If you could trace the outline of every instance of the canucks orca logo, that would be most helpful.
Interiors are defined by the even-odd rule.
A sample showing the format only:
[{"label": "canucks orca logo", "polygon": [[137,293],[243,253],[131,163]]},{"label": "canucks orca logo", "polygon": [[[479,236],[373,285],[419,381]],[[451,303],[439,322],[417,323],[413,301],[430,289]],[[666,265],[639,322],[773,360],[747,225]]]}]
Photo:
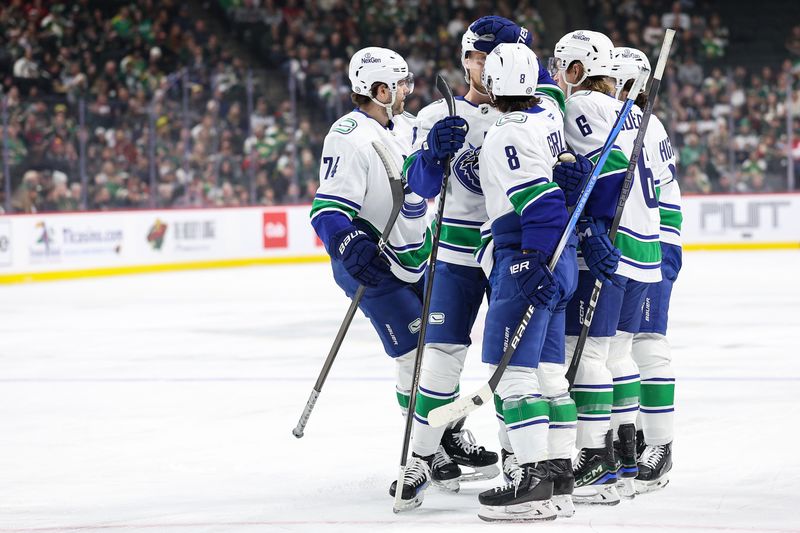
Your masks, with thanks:
[{"label": "canucks orca logo", "polygon": [[463,151],[453,165],[453,170],[455,175],[458,180],[466,189],[475,194],[483,195],[479,177],[479,158],[481,147],[475,147],[469,144],[469,148]]}]

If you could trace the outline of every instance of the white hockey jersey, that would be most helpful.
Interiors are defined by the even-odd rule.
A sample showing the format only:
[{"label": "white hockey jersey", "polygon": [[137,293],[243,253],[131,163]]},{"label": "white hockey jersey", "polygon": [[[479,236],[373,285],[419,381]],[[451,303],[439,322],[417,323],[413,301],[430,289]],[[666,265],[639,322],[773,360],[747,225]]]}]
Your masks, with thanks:
[{"label": "white hockey jersey", "polygon": [[[640,156],[629,197],[626,202],[614,244],[622,253],[617,273],[631,279],[647,283],[661,281],[660,263],[661,259],[658,202],[653,174],[650,165],[646,148]],[[567,142],[572,149],[594,161],[598,159],[601,149],[611,130],[623,103],[608,95],[595,91],[584,90],[574,93],[566,101],[565,131]],[[641,110],[634,106],[631,111],[602,170],[592,195],[592,200],[613,203],[610,192],[616,190],[616,198],[627,169],[642,116]],[[617,205],[603,205],[613,213]],[[580,263],[582,270],[586,268],[581,258]],[[588,205],[586,213],[593,214]],[[618,184],[614,188],[608,184]]]},{"label": "white hockey jersey", "polygon": [[[490,242],[490,231],[481,232],[481,227],[488,219],[481,183],[479,160],[482,145],[487,132],[502,114],[488,104],[475,105],[461,97],[455,97],[456,113],[467,121],[469,128],[464,146],[452,158],[450,178],[448,182],[447,199],[443,216],[440,244],[437,259],[449,263],[475,267],[479,266],[476,257],[484,255],[483,250]],[[430,130],[437,121],[449,115],[445,100],[441,99],[423,108],[418,114],[413,142],[415,151],[420,149]],[[564,98],[562,90],[551,83],[540,83],[534,93],[563,114]]]},{"label": "white hockey jersey", "polygon": [[[480,243],[480,227],[487,219],[485,204],[479,173],[479,156],[486,132],[500,115],[498,111],[487,104],[476,105],[459,96],[455,98],[456,114],[465,119],[469,127],[464,145],[451,160],[451,174],[449,180],[437,258],[448,263],[474,267],[478,266],[473,254]],[[418,113],[413,150],[419,150],[434,124],[449,114],[445,101],[441,99],[428,105]]]},{"label": "white hockey jersey", "polygon": [[[338,211],[354,221],[364,223],[373,230],[374,236],[380,236],[387,222],[393,205],[387,172],[371,144],[375,140],[382,142],[394,157],[398,170],[402,168],[404,159],[411,153],[411,142],[414,119],[409,113],[394,117],[392,129],[385,128],[377,121],[359,110],[354,110],[334,123],[325,139],[321,157],[320,184],[312,204],[311,219],[330,211]],[[393,274],[404,282],[415,282],[423,275],[432,245],[426,201],[406,187],[405,201],[388,239],[385,255],[389,258]]]},{"label": "white hockey jersey", "polygon": [[[540,250],[551,253],[561,236],[567,216],[563,193],[552,180],[552,171],[559,153],[565,149],[563,122],[560,110],[552,101],[544,100],[540,105],[526,111],[511,112],[501,116],[490,129],[486,136],[480,156],[480,166],[488,219],[484,227],[484,232],[491,228],[494,246],[515,245]],[[522,228],[530,223],[535,232],[523,233]],[[519,242],[523,235],[531,242]]]},{"label": "white hockey jersey", "polygon": [[676,158],[668,134],[659,118],[654,113],[650,118],[645,139],[645,144],[654,177],[659,204],[660,226],[660,236],[661,242],[674,245],[681,246],[681,232],[682,220],[680,187],[676,178]]}]

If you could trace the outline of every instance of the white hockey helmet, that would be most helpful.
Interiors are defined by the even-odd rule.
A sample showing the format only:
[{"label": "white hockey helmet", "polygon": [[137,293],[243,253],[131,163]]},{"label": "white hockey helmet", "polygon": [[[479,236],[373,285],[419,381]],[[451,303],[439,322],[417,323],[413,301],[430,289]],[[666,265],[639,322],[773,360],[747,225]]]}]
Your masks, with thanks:
[{"label": "white hockey helmet", "polygon": [[[651,67],[646,54],[638,49],[626,47],[617,47],[613,49],[612,75],[616,80],[616,97],[618,98],[628,80],[634,80],[639,76],[640,70],[643,66],[650,71]],[[645,87],[643,86],[641,92],[645,92]]]},{"label": "white hockey helmet", "polygon": [[527,45],[518,43],[504,43],[496,46],[492,52],[487,56],[485,65],[482,75],[482,82],[493,98],[499,96],[533,96],[537,86],[539,71],[539,64],[536,54]]},{"label": "white hockey helmet", "polygon": [[[401,55],[389,49],[378,47],[367,47],[358,51],[352,56],[349,66],[349,75],[352,91],[358,94],[369,97],[372,101],[386,108],[390,120],[393,115],[391,108],[395,104],[397,91],[400,86],[405,84],[409,90],[409,94],[413,92],[414,84],[413,74],[409,72],[408,64]],[[372,96],[371,89],[376,82],[387,84],[393,98],[388,104],[380,102]]]},{"label": "white hockey helmet", "polygon": [[[579,85],[588,77],[612,75],[612,52],[614,47],[612,41],[603,33],[587,30],[577,30],[564,35],[557,43],[554,50],[555,66],[562,74],[562,78],[569,88]],[[580,62],[583,67],[584,73],[583,77],[574,84],[567,83],[564,75],[568,67],[575,61]]]}]

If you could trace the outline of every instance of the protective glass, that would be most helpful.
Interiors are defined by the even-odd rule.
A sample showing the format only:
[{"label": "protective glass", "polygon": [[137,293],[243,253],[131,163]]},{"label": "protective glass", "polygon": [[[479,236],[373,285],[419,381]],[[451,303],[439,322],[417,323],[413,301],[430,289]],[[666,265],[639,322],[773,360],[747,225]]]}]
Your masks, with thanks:
[{"label": "protective glass", "polygon": [[414,77],[413,73],[409,73],[408,76],[398,81],[397,84],[398,88],[403,87],[407,88],[407,94],[411,94],[413,92],[415,84]]},{"label": "protective glass", "polygon": [[550,57],[547,64],[548,71],[554,79],[558,73],[558,72],[566,70],[567,66],[566,62],[560,58],[554,57]]}]

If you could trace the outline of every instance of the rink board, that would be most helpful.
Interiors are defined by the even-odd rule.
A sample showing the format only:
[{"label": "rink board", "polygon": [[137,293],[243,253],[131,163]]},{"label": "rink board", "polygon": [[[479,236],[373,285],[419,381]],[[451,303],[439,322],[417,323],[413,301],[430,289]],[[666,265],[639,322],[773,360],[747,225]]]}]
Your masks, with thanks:
[{"label": "rink board", "polygon": [[[0,217],[0,283],[207,268],[318,261],[326,260],[325,250],[309,223],[309,206],[154,210],[13,215]],[[800,194],[766,194],[762,195],[716,195],[686,196],[683,200],[683,240],[687,250],[722,250],[800,248]]]}]

